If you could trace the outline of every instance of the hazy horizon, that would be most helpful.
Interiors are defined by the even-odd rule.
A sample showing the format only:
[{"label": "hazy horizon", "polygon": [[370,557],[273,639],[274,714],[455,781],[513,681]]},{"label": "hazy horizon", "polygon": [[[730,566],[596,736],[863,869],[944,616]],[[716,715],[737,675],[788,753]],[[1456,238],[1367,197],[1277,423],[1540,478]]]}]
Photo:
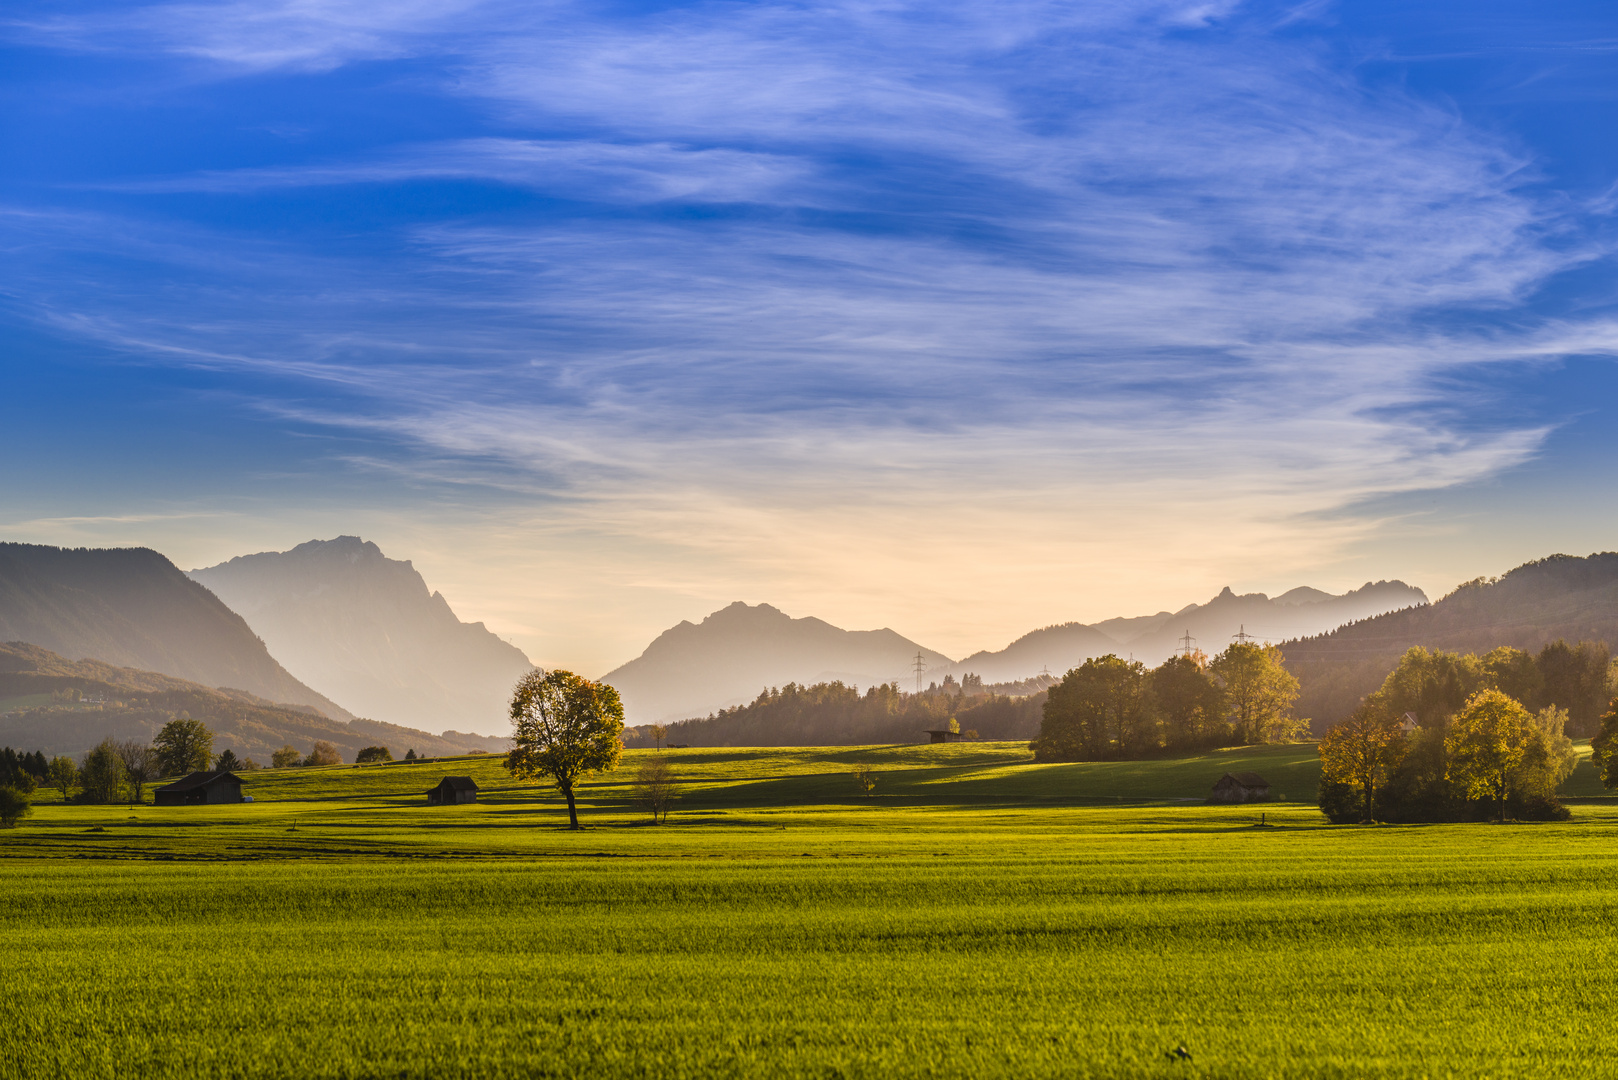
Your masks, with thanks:
[{"label": "hazy horizon", "polygon": [[860,630],[885,627],[954,657],[1000,647],[1037,627],[1170,611],[1231,589],[1277,595],[1303,584],[1333,593],[1396,578],[1439,598],[1461,582],[1549,555],[1618,549],[1610,458],[1618,330],[1613,253],[1618,153],[1599,137],[1618,112],[1608,71],[1618,14],[1589,2],[1529,15],[1522,4],[1173,3],[959,5],[695,4],[601,8],[436,0],[397,5],[255,0],[202,4],[24,3],[0,23],[8,148],[0,173],[0,330],[8,347],[0,539],[74,546],[149,545],[188,570],[346,533],[411,562],[463,620],[483,622],[541,664],[600,674],[632,659],[662,630],[742,600]]}]

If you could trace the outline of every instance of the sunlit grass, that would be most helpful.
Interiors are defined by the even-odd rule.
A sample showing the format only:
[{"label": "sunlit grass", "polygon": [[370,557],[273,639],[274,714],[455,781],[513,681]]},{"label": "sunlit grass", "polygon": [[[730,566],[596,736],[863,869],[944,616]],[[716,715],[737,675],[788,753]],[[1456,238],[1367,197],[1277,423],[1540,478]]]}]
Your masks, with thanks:
[{"label": "sunlit grass", "polygon": [[[583,832],[570,832],[554,792],[509,783],[494,760],[254,774],[252,805],[188,808],[47,806],[0,840],[0,951],[14,992],[0,1001],[0,1074],[34,1077],[101,1076],[1421,1076],[1588,1075],[1606,1052],[1614,975],[1606,923],[1618,906],[1618,807],[1580,804],[1572,824],[1330,828],[1307,801],[1238,808],[1185,803],[1229,766],[1227,756],[1113,766],[1033,766],[1017,744],[818,751],[669,751],[688,790],[666,827],[628,805],[621,775],[589,789]],[[420,793],[444,773],[471,773],[486,790],[475,806],[427,808]],[[1312,747],[1255,750],[1267,775],[1289,776]],[[877,767],[879,795],[861,799],[846,771],[855,760]]]}]

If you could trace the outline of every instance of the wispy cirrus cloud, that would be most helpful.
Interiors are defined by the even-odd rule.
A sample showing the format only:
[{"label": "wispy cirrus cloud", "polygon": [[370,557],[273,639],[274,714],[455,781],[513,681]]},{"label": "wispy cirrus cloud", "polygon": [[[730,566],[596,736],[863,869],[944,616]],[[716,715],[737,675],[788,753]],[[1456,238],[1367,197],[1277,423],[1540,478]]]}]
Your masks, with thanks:
[{"label": "wispy cirrus cloud", "polygon": [[[1548,282],[1607,253],[1574,225],[1582,209],[1544,194],[1523,149],[1399,88],[1370,89],[1279,8],[1120,0],[1098,4],[690,4],[633,12],[576,6],[272,4],[159,5],[35,27],[52,42],[207,58],[214,77],[331,71],[353,62],[413,56],[411,85],[476,112],[478,129],[281,161],[133,174],[81,184],[126,200],[116,249],[145,272],[92,288],[63,269],[62,244],[20,249],[15,290],[56,325],[153,362],[249,372],[261,415],[374,439],[390,470],[442,478],[455,472],[543,502],[560,559],[588,560],[576,537],[659,568],[636,579],[755,581],[875,608],[918,604],[893,574],[920,547],[925,571],[981,599],[1037,591],[1039,601],[1002,610],[1005,632],[1058,618],[1096,585],[1073,566],[1120,560],[1118,595],[1165,575],[1226,575],[1245,558],[1309,562],[1377,525],[1334,513],[1380,495],[1465,484],[1532,458],[1550,428],[1541,417],[1479,419],[1489,368],[1613,353],[1612,322],[1600,312],[1549,322],[1531,304]],[[337,198],[363,186],[383,207],[419,187],[523,190],[530,201],[390,218],[341,251],[253,227],[286,199]],[[233,225],[141,218],[142,196],[188,196],[252,207]],[[965,502],[994,523],[954,522],[943,539],[929,526]]]}]

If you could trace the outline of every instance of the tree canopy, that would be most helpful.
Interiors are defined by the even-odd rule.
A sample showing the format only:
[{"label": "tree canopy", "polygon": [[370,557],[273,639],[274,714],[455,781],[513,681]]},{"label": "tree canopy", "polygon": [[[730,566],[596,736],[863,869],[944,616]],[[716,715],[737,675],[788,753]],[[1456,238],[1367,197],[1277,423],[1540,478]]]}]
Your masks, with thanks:
[{"label": "tree canopy", "polygon": [[517,779],[551,778],[562,791],[567,801],[570,826],[578,829],[574,787],[585,776],[614,768],[622,752],[623,708],[616,689],[606,684],[594,682],[564,670],[530,672],[517,683],[510,705],[514,744],[505,761],[505,768]]},{"label": "tree canopy", "polygon": [[1473,798],[1493,797],[1498,803],[1500,820],[1504,820],[1506,799],[1514,772],[1523,762],[1533,735],[1532,717],[1521,704],[1499,690],[1490,689],[1479,692],[1469,699],[1451,723],[1445,739],[1448,762],[1445,776]]},{"label": "tree canopy", "polygon": [[1377,790],[1389,781],[1409,752],[1409,740],[1399,723],[1375,710],[1362,708],[1347,720],[1335,726],[1320,740],[1318,751],[1322,761],[1322,782],[1359,786],[1363,794],[1364,820],[1375,821]]},{"label": "tree canopy", "polygon": [[152,746],[156,752],[162,774],[166,776],[180,776],[191,772],[207,770],[211,762],[214,736],[211,730],[199,720],[188,718],[178,718],[167,723],[153,740]]}]

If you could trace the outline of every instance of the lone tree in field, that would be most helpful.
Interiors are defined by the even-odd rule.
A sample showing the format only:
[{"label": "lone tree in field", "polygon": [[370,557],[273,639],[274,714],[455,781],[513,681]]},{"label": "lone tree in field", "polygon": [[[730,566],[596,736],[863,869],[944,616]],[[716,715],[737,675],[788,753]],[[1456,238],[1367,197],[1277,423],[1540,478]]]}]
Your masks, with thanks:
[{"label": "lone tree in field", "polygon": [[358,752],[355,759],[355,764],[363,764],[389,762],[393,760],[390,749],[386,746],[371,746],[363,749]]},{"label": "lone tree in field", "polygon": [[291,744],[285,744],[282,748],[273,752],[271,758],[272,767],[279,769],[299,766],[304,758]]},{"label": "lone tree in field", "polygon": [[324,740],[319,740],[314,743],[308,756],[303,760],[303,764],[308,767],[342,764],[341,754],[333,744]]},{"label": "lone tree in field", "polygon": [[653,739],[655,748],[660,750],[667,736],[667,726],[660,724],[647,725],[646,732]]},{"label": "lone tree in field", "polygon": [[1506,799],[1511,790],[1514,772],[1523,761],[1535,733],[1532,717],[1521,704],[1498,690],[1484,690],[1472,696],[1451,723],[1445,739],[1447,757],[1446,778],[1461,788],[1469,798],[1496,798],[1501,822],[1505,820]]},{"label": "lone tree in field", "polygon": [[623,708],[617,691],[609,685],[592,682],[568,671],[531,672],[518,682],[510,706],[514,746],[505,759],[505,768],[517,779],[551,778],[566,796],[571,828],[578,828],[574,787],[585,775],[614,769],[622,752]]},{"label": "lone tree in field", "polygon": [[1330,729],[1320,741],[1318,750],[1322,763],[1322,781],[1329,783],[1349,784],[1361,788],[1363,794],[1364,820],[1374,823],[1376,790],[1387,782],[1402,763],[1409,749],[1409,742],[1399,723],[1363,706],[1347,719]]},{"label": "lone tree in field", "polygon": [[233,750],[227,748],[215,759],[215,771],[237,771],[244,768],[242,761],[234,754]]},{"label": "lone tree in field", "polygon": [[869,764],[857,764],[852,772],[853,777],[864,796],[869,797],[876,786],[877,776]]},{"label": "lone tree in field", "polygon": [[212,755],[213,733],[200,721],[189,718],[180,718],[167,723],[153,741],[162,774],[166,776],[182,776],[191,772],[208,770]]},{"label": "lone tree in field", "polygon": [[637,805],[651,813],[655,824],[661,821],[665,822],[672,803],[679,798],[667,757],[654,755],[643,759],[637,774],[634,789],[634,795]]}]

